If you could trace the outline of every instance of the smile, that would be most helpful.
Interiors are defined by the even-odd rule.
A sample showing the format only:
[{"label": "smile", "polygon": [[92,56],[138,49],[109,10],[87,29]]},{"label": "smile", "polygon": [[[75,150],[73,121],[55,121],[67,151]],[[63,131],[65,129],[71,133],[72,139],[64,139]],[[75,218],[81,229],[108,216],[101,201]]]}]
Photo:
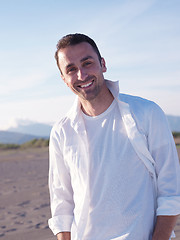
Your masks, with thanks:
[{"label": "smile", "polygon": [[81,88],[85,88],[91,86],[93,83],[93,81],[91,82],[80,86]]}]

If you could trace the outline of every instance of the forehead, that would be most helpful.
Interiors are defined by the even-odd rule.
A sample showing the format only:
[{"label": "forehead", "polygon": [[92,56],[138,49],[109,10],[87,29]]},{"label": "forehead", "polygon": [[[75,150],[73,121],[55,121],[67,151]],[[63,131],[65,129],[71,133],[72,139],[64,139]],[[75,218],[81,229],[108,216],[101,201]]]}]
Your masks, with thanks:
[{"label": "forehead", "polygon": [[75,63],[82,60],[84,58],[88,56],[89,56],[95,59],[98,58],[97,54],[93,48],[90,44],[86,42],[84,42],[71,46],[69,46],[63,49],[60,49],[58,53],[58,58],[60,65],[64,64]]}]

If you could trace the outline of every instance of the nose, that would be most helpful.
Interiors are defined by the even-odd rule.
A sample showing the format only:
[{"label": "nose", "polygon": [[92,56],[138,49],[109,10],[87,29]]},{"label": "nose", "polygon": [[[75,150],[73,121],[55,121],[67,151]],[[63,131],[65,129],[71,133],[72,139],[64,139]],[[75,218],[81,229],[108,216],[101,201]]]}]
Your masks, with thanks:
[{"label": "nose", "polygon": [[78,80],[84,81],[88,75],[87,74],[86,70],[82,68],[79,68],[77,74]]}]

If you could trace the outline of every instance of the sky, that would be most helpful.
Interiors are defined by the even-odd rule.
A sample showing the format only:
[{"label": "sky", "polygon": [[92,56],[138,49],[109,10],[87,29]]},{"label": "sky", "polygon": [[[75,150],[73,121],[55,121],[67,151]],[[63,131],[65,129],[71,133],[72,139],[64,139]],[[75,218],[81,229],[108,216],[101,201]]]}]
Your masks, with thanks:
[{"label": "sky", "polygon": [[57,42],[64,35],[77,32],[86,34],[95,40],[107,65],[107,71],[105,78],[111,80],[119,80],[120,92],[140,96],[157,102],[166,114],[180,116],[180,4],[180,0],[113,0],[109,1],[105,0],[77,1],[70,0],[66,1],[56,0],[0,0],[0,115],[0,130],[5,129],[15,125],[19,122],[38,122],[52,124],[64,115],[71,106],[75,97],[61,79],[54,57]]}]

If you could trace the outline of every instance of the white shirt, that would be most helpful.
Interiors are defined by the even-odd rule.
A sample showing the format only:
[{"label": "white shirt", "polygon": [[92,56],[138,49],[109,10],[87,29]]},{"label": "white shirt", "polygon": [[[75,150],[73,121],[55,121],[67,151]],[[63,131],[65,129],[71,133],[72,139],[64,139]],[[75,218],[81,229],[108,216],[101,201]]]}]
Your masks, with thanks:
[{"label": "white shirt", "polygon": [[[141,219],[140,215],[145,216],[143,211],[139,213],[138,201],[145,204],[142,209],[149,209],[147,222],[144,223],[150,234],[153,224],[153,213],[152,186],[152,180],[148,171],[141,160],[136,156],[137,151],[135,142],[139,141],[135,133],[141,134],[148,147],[151,154],[156,162],[156,166],[158,193],[156,215],[176,215],[180,213],[179,163],[176,151],[172,137],[167,125],[164,115],[157,105],[149,101],[135,97],[124,95],[120,95],[121,101],[116,99],[120,110],[127,105],[130,107],[131,113],[137,125],[134,133],[130,127],[132,134],[126,136],[126,131],[122,127],[125,121],[121,122],[121,128],[124,132],[125,141],[123,141],[123,148],[125,156],[129,154],[131,163],[129,166],[126,162],[122,152],[120,152],[122,164],[126,163],[123,171],[112,164],[107,169],[109,175],[119,170],[122,177],[122,181],[128,183],[129,195],[127,194],[126,187],[120,184],[120,182],[113,180],[109,183],[109,189],[115,187],[114,194],[117,194],[117,189],[127,197],[121,199],[125,204],[129,202],[129,206],[124,209],[132,209],[131,214],[126,211],[121,216],[123,220],[118,227],[122,227],[121,233],[115,232],[115,228],[114,215],[108,215],[113,218],[106,222],[107,229],[114,231],[101,238],[101,232],[96,237],[88,235],[91,231],[90,227],[91,203],[97,203],[96,199],[99,194],[101,204],[104,201],[100,197],[103,192],[99,186],[103,183],[103,176],[102,171],[97,172],[93,179],[98,179],[98,186],[95,186],[91,180],[93,177],[90,167],[91,158],[87,134],[79,105],[75,108],[52,129],[50,144],[50,162],[49,183],[51,199],[51,205],[52,217],[49,221],[49,226],[55,234],[62,231],[71,231],[75,235],[72,239],[84,240],[135,239],[142,240],[147,238],[142,231],[139,236],[129,236],[130,229],[136,226],[131,223],[136,219]],[[117,207],[117,202],[112,204],[107,204],[117,199],[110,195],[105,202],[106,210],[113,208],[108,212],[115,213],[113,206]],[[102,220],[105,220],[106,212],[101,209],[102,214],[100,218],[93,217],[93,226],[97,226],[97,233]],[[109,87],[115,97],[114,88],[114,84],[108,82]],[[139,194],[135,199],[136,193],[141,190],[143,195]],[[114,142],[110,147],[114,147],[118,144]],[[97,194],[91,189],[94,185]],[[125,200],[128,196],[128,200],[132,199],[132,202]],[[98,217],[98,212],[93,211]],[[133,158],[136,162],[131,162]],[[146,199],[149,194],[150,198]],[[134,206],[137,207],[135,212]],[[113,159],[117,159],[116,155]],[[146,201],[149,201],[146,206]]]},{"label": "white shirt", "polygon": [[142,161],[140,161],[129,140],[125,131],[116,99],[114,100],[110,107],[103,113],[96,117],[90,117],[83,114],[88,137],[90,158],[89,169],[89,210],[86,228],[84,231],[83,239],[90,240],[97,239],[101,240],[118,238],[119,239],[131,239],[135,240],[144,239],[148,240],[152,236],[154,219],[154,201],[152,179]]}]

